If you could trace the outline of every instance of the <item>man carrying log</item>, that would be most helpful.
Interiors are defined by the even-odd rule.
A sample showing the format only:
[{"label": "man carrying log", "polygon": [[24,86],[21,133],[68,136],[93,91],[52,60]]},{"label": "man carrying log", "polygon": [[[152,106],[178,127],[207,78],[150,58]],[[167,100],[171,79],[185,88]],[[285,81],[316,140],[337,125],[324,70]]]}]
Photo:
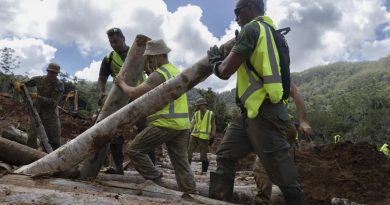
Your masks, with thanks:
[{"label": "man carrying log", "polygon": [[[168,153],[175,171],[176,179],[180,190],[185,193],[197,193],[194,177],[189,165],[187,151],[189,136],[189,126],[187,98],[186,94],[182,94],[179,98],[168,104],[161,110],[147,117],[148,126],[140,133],[134,139],[129,146],[127,153],[136,170],[146,179],[153,180],[156,184],[161,184],[162,173],[157,170],[148,156],[148,153],[164,142],[168,150]],[[153,71],[145,82],[136,87],[129,86],[125,83],[122,74],[116,78],[115,83],[122,88],[123,92],[127,94],[132,101],[161,84],[179,74],[179,70],[169,62],[167,54],[171,51],[166,45],[163,40],[152,40],[147,42],[144,56],[147,57],[146,62],[148,69],[152,69]]]},{"label": "man carrying log", "polygon": [[[106,33],[111,46],[113,50],[107,56],[106,55],[102,61],[100,69],[97,87],[98,97],[98,105],[101,106],[104,104],[104,98],[105,88],[107,80],[110,75],[115,79],[119,72],[130,50],[129,46],[125,43],[125,37],[122,32],[120,28],[110,28]],[[115,169],[111,168],[107,169],[106,172],[112,174],[124,174],[123,165],[124,158],[123,154],[123,150],[124,138],[118,133],[116,137],[110,144],[110,149],[113,160],[115,165]],[[141,121],[137,123],[138,133],[146,126],[145,121],[141,120]],[[142,74],[143,79],[138,82],[142,83],[146,78],[145,74]],[[150,156],[154,157],[154,153]]]},{"label": "man carrying log", "polygon": [[[64,90],[64,85],[57,77],[60,72],[60,66],[55,63],[50,63],[47,68],[47,75],[43,76],[36,76],[25,82],[23,84],[28,87],[36,86],[37,92],[30,93],[31,98],[36,101],[34,104],[37,110],[40,117],[46,133],[50,144],[53,150],[57,149],[60,145],[60,141],[61,131],[58,107],[57,108],[58,104],[62,97]],[[28,138],[27,145],[33,148],[38,148],[37,139],[37,127],[34,119],[31,115],[29,122]],[[21,92],[22,88],[22,83],[18,82],[16,80],[13,84],[16,91]]]},{"label": "man carrying log", "polygon": [[[283,193],[288,205],[300,205],[304,203],[303,192],[298,180],[298,174],[289,152],[290,147],[286,140],[286,130],[288,123],[288,115],[287,110],[282,101],[283,89],[279,61],[275,58],[280,55],[273,45],[275,44],[270,27],[274,28],[271,18],[264,16],[264,2],[260,0],[237,0],[235,9],[236,21],[242,29],[233,48],[226,58],[223,58],[224,54],[215,46],[211,48],[208,53],[210,63],[216,76],[226,81],[233,73],[237,72],[237,97],[239,106],[242,111],[242,120],[232,123],[232,128],[227,130],[223,140],[217,151],[217,167],[216,172],[210,174],[210,197],[229,201],[232,195],[235,175],[235,164],[237,160],[243,158],[253,151],[261,160],[272,182],[277,185]],[[253,65],[254,70],[249,70],[247,61]],[[255,75],[256,71],[259,76]]]}]

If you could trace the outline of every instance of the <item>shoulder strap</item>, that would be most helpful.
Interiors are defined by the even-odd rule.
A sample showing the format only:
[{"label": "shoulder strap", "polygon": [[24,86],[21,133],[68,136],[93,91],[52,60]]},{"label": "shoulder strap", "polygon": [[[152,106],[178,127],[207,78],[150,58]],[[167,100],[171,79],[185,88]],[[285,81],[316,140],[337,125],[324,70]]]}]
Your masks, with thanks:
[{"label": "shoulder strap", "polygon": [[[271,26],[267,23],[263,21],[261,19],[257,21],[260,21],[264,27],[265,26],[266,26],[270,28],[271,32],[275,39],[275,32],[277,32],[281,34],[281,35],[285,35],[291,31],[290,27],[288,27],[276,30]],[[249,70],[253,71],[256,76],[261,79],[262,79],[255,69],[253,65],[251,63],[249,59],[249,57],[246,61],[247,66],[249,69]],[[256,48],[256,45],[255,46]]]},{"label": "shoulder strap", "polygon": [[111,68],[111,64],[113,59],[113,55],[114,51],[111,51],[109,55],[108,62]]}]

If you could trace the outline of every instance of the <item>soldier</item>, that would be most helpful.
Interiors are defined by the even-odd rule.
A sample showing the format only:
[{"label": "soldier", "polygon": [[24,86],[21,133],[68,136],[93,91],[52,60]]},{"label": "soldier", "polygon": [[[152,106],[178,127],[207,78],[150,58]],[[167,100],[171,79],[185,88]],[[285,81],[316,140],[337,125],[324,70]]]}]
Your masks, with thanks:
[{"label": "soldier", "polygon": [[[189,138],[189,124],[187,98],[186,94],[182,94],[179,98],[165,106],[163,109],[147,117],[148,125],[142,132],[137,135],[128,148],[127,153],[136,170],[146,179],[153,180],[156,184],[161,184],[162,173],[158,171],[149,158],[147,153],[153,150],[158,146],[165,143],[174,169],[177,183],[180,190],[186,194],[197,193],[194,177],[188,162],[187,149]],[[124,81],[123,76],[117,76],[115,83],[133,100],[141,96],[162,83],[178,75],[179,71],[176,67],[169,62],[167,54],[171,51],[166,45],[163,40],[152,40],[147,42],[144,55],[147,56],[146,62],[149,68],[154,70],[145,82],[136,87],[128,86]]]},{"label": "soldier", "polygon": [[207,101],[203,98],[199,98],[196,102],[195,106],[196,106],[198,111],[195,112],[192,120],[190,130],[192,130],[191,137],[189,145],[188,154],[188,158],[190,165],[192,160],[192,156],[195,149],[199,147],[202,164],[202,170],[201,174],[206,173],[208,169],[209,163],[207,156],[208,150],[208,146],[212,144],[214,140],[216,131],[216,126],[214,114],[213,112],[207,109]]},{"label": "soldier", "polygon": [[[279,186],[286,200],[286,204],[304,204],[303,191],[298,181],[298,172],[289,153],[290,146],[285,139],[288,122],[288,112],[282,101],[283,89],[279,62],[276,58],[279,52],[274,47],[274,40],[269,27],[274,27],[271,17],[264,15],[265,9],[263,0],[237,0],[234,11],[238,25],[242,28],[230,53],[225,54],[220,51],[217,46],[212,47],[208,52],[209,61],[215,75],[222,79],[227,80],[233,73],[237,72],[237,102],[242,111],[242,119],[233,123],[226,133],[217,151],[217,167],[216,172],[210,174],[210,197],[229,201],[232,195],[235,175],[235,164],[237,160],[246,156],[254,151],[260,159],[272,182]],[[249,62],[253,65],[253,71],[248,68]],[[254,72],[260,73],[259,78]]]},{"label": "soldier", "polygon": [[[64,85],[57,77],[60,72],[60,66],[55,63],[50,63],[47,68],[47,75],[43,76],[37,76],[32,78],[24,83],[28,88],[34,86],[38,89],[36,93],[30,93],[31,98],[36,101],[34,104],[38,112],[47,135],[50,144],[53,149],[54,150],[60,147],[60,140],[61,132],[59,114],[58,108],[57,106],[63,95],[64,89]],[[29,123],[28,138],[27,145],[33,148],[37,148],[37,132],[34,118],[31,115]],[[21,91],[21,83],[15,81],[14,85],[16,91]]]},{"label": "soldier", "polygon": [[[122,32],[120,28],[110,28],[106,33],[111,46],[113,50],[106,56],[104,58],[101,64],[98,81],[97,87],[98,97],[98,105],[102,107],[104,100],[105,86],[108,78],[110,75],[115,79],[119,72],[127,56],[130,49],[125,41],[125,37]],[[114,140],[110,144],[110,149],[113,159],[115,165],[115,169],[111,168],[107,169],[106,172],[112,174],[124,174],[123,165],[124,158],[123,153],[123,147],[124,141],[124,137],[118,134]],[[146,125],[144,120],[142,120],[137,123],[137,131],[140,132]],[[143,82],[147,78],[143,73],[142,78],[139,83]],[[154,160],[154,152],[151,152],[150,156],[153,162]]]}]

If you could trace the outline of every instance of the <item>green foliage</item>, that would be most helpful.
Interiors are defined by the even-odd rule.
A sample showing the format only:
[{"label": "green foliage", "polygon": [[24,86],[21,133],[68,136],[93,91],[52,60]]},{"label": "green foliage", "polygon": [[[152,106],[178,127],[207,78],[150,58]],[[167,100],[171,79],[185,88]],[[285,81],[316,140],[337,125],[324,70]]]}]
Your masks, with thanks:
[{"label": "green foliage", "polygon": [[[305,99],[308,119],[316,134],[316,138],[327,142],[331,142],[334,135],[340,134],[343,140],[360,141],[368,141],[375,144],[382,144],[390,139],[390,56],[374,62],[339,63],[313,68],[300,73],[296,73],[292,74],[293,81],[297,84],[300,92]],[[292,108],[292,113],[296,110]]]}]

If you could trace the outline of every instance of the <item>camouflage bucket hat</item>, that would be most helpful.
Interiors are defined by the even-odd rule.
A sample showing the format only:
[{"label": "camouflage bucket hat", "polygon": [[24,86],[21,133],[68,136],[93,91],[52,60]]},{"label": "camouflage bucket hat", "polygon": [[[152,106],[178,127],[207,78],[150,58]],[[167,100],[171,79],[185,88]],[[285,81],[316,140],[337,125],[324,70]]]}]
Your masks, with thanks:
[{"label": "camouflage bucket hat", "polygon": [[196,106],[203,105],[207,105],[207,101],[203,98],[199,98],[199,100],[198,98],[195,104]]},{"label": "camouflage bucket hat", "polygon": [[54,63],[50,63],[47,68],[47,71],[51,71],[56,73],[60,73],[60,66],[58,64]]},{"label": "camouflage bucket hat", "polygon": [[168,48],[164,41],[161,39],[157,40],[151,40],[146,43],[146,48],[144,54],[144,56],[151,55],[155,55],[166,54],[170,52],[171,50],[172,49]]}]

